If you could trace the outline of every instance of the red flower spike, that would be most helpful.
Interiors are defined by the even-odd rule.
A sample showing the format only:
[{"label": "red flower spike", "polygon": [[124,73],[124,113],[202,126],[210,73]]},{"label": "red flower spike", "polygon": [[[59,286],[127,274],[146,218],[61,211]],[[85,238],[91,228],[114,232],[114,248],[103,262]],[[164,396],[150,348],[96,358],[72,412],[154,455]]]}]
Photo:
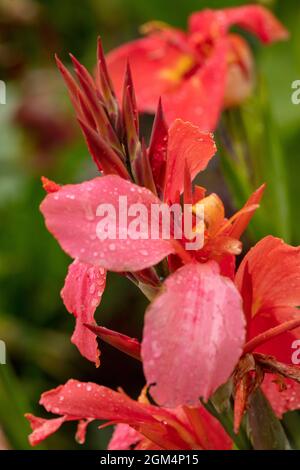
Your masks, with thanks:
[{"label": "red flower spike", "polygon": [[118,156],[114,151],[99,134],[89,127],[83,122],[79,120],[80,125],[85,136],[88,148],[94,160],[100,171],[102,170],[106,174],[113,174],[118,175],[125,179],[129,180],[130,178],[126,168]]},{"label": "red flower spike", "polygon": [[144,369],[148,384],[155,384],[151,389],[151,394],[158,404],[174,407],[180,404],[194,405],[199,402],[199,396],[207,400],[214,390],[228,379],[241,354],[245,333],[244,329],[245,325],[240,296],[230,280],[219,275],[217,263],[211,262],[204,264],[195,263],[186,265],[167,278],[164,284],[164,290],[152,303],[146,312],[142,348],[142,354]]},{"label": "red flower spike", "polygon": [[99,358],[99,354],[96,337],[92,332],[86,330],[83,323],[89,323],[93,321],[95,311],[99,304],[105,288],[106,278],[106,271],[102,268],[86,264],[75,260],[69,267],[68,273],[65,282],[64,286],[61,292],[61,296],[68,311],[76,317],[76,327],[71,339],[72,343],[76,345],[82,355],[90,361],[95,362],[96,366],[100,366]]},{"label": "red flower spike", "polygon": [[74,107],[78,116],[81,117],[81,110],[79,105],[78,98],[82,93],[79,87],[74,79],[68,70],[60,60],[56,54],[55,58],[57,66],[65,82],[68,89],[71,100]]},{"label": "red flower spike", "polygon": [[134,358],[141,361],[140,350],[141,346],[138,340],[129,337],[123,334],[114,331],[107,328],[91,324],[85,324],[86,328],[95,334],[104,341],[117,349]]},{"label": "red flower spike", "polygon": [[99,36],[97,43],[97,87],[98,93],[103,94],[108,109],[109,115],[112,121],[115,125],[117,124],[118,110],[119,112],[118,105],[113,86],[107,68],[103,50],[102,43]]},{"label": "red flower spike", "polygon": [[[153,204],[162,204],[149,190],[137,186],[117,176],[111,175],[97,178],[81,184],[64,186],[55,193],[47,195],[40,207],[45,219],[48,230],[57,238],[61,246],[71,257],[76,258],[83,262],[102,267],[106,269],[119,272],[130,271],[139,271],[148,267],[153,266],[174,251],[171,240],[151,239],[151,230],[149,216]],[[98,218],[96,216],[97,209],[100,203],[112,205],[118,214],[120,196],[126,196],[128,207],[136,203],[143,203],[147,211],[144,221],[146,239],[133,239],[128,232],[130,225],[126,220],[121,220],[117,223],[115,241],[109,239],[101,240],[97,237]],[[119,229],[123,234],[120,239]],[[123,235],[127,233],[127,239]]]},{"label": "red flower spike", "polygon": [[164,117],[161,103],[160,99],[159,102],[153,125],[149,148],[149,158],[152,170],[154,180],[159,191],[162,192],[164,183],[165,173],[165,169],[167,156],[168,138],[168,129]]}]

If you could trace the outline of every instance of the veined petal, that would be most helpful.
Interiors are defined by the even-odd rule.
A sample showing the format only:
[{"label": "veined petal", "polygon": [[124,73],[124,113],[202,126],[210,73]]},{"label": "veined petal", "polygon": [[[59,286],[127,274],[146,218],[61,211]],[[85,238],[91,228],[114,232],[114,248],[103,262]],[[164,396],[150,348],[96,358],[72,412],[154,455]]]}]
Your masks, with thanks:
[{"label": "veined petal", "polygon": [[151,304],[146,314],[142,347],[142,354],[144,369],[148,384],[154,384],[150,391],[154,399],[161,405],[172,407],[182,404],[197,405],[201,396],[206,399],[223,383],[229,378],[241,354],[245,336],[245,322],[240,295],[231,280],[220,275],[217,263],[211,262],[204,264],[197,263],[185,265],[170,276],[165,282],[163,291]]},{"label": "veined petal", "polygon": [[[57,239],[64,250],[71,256],[78,259],[82,262],[103,267],[113,271],[138,271],[155,264],[174,251],[171,241],[160,238],[151,237],[151,206],[162,204],[149,190],[126,181],[115,175],[109,175],[79,184],[62,186],[57,192],[47,195],[41,205],[41,210],[45,218],[47,228]],[[127,216],[127,209],[135,204],[143,209],[140,216]],[[131,222],[139,218],[139,231],[135,226],[131,228]],[[133,239],[133,233],[139,232],[138,239]],[[99,214],[99,208],[104,211],[104,213]],[[102,221],[101,229],[97,224]]]},{"label": "veined petal", "polygon": [[241,289],[246,263],[252,280],[253,299],[252,308],[252,316],[278,308],[287,307],[298,307],[300,304],[300,247],[293,247],[284,243],[281,239],[271,236],[267,236],[259,242],[247,253],[240,266],[236,275],[236,283],[239,289]]},{"label": "veined petal", "polygon": [[176,199],[178,192],[182,193],[184,186],[184,175],[186,167],[192,179],[201,171],[205,169],[210,160],[216,152],[216,146],[212,134],[207,132],[201,132],[199,128],[193,125],[189,122],[184,122],[180,119],[176,119],[169,129],[167,160],[165,183],[164,196],[165,201],[173,203]]},{"label": "veined petal", "polygon": [[94,322],[94,314],[101,300],[102,295],[104,291],[106,282],[106,273],[105,269],[98,266],[94,266],[75,260],[69,267],[68,273],[65,282],[64,286],[61,292],[61,296],[68,312],[74,315],[76,319],[76,326],[71,340],[78,348],[81,354],[90,361],[95,362],[98,367],[99,364],[99,352],[97,342],[96,335],[85,327],[83,323],[90,323]]}]

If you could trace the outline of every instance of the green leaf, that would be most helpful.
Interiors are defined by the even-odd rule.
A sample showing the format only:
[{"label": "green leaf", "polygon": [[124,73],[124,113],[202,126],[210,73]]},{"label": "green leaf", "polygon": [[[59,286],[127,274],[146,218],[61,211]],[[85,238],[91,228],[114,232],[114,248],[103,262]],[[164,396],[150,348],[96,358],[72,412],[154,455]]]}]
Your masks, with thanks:
[{"label": "green leaf", "polygon": [[259,389],[251,396],[248,414],[249,433],[254,449],[259,450],[288,450],[291,448],[280,421],[276,417],[268,401]]}]

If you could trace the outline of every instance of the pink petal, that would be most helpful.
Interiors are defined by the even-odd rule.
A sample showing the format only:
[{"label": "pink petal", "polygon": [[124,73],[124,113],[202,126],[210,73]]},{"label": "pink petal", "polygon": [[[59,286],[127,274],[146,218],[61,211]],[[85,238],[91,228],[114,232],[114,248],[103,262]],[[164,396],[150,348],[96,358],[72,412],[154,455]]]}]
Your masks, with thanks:
[{"label": "pink petal", "polygon": [[216,148],[212,134],[203,132],[197,127],[188,122],[184,122],[180,119],[176,119],[169,129],[167,161],[164,198],[168,202],[175,202],[178,192],[182,193],[184,186],[184,178],[185,166],[192,179],[201,171],[205,169],[209,161],[216,152]]},{"label": "pink petal", "polygon": [[[135,185],[115,175],[109,175],[76,185],[66,185],[56,192],[47,195],[41,205],[41,211],[45,218],[47,228],[58,240],[62,248],[71,256],[78,259],[82,262],[100,266],[113,271],[138,271],[156,264],[175,250],[169,240],[151,239],[151,222],[150,217],[152,204],[162,204],[149,190]],[[119,206],[120,196],[126,196],[128,207],[137,203],[141,204],[145,207],[146,215],[141,218],[145,227],[141,230],[142,234],[147,239],[132,239],[130,228],[130,224],[135,217],[128,217],[128,221],[119,220]],[[100,204],[108,204],[116,210],[117,222],[116,239],[110,239],[100,240],[97,235],[97,224],[105,218],[106,214],[101,217],[95,215]],[[119,239],[120,234],[126,239]]]},{"label": "pink petal", "polygon": [[86,439],[86,434],[88,426],[93,420],[94,419],[86,419],[88,420],[83,420],[79,421],[75,438],[76,438],[76,441],[80,444],[84,444]]},{"label": "pink petal", "polygon": [[113,435],[110,441],[108,446],[108,450],[132,450],[142,439],[146,439],[142,435],[132,428],[126,424],[118,424],[115,428]]},{"label": "pink petal", "polygon": [[156,401],[161,405],[172,407],[183,404],[194,405],[199,404],[199,397],[206,399],[222,384],[229,378],[242,352],[245,336],[245,323],[242,307],[241,298],[232,281],[220,275],[217,263],[213,261],[205,264],[198,263],[186,265],[178,270],[165,281],[163,292],[152,302],[146,314],[142,350],[144,369],[148,384],[156,384],[151,389],[151,393]]},{"label": "pink petal", "polygon": [[26,414],[25,416],[29,422],[33,431],[29,437],[30,444],[33,446],[37,445],[48,437],[56,432],[66,420],[66,417],[61,417],[48,420],[49,419],[44,419],[36,417],[30,414]]},{"label": "pink petal", "polygon": [[100,267],[91,265],[75,260],[69,267],[68,273],[61,294],[64,303],[69,313],[73,314],[76,319],[76,326],[71,340],[78,348],[81,354],[90,361],[95,362],[98,367],[99,363],[99,352],[97,342],[96,335],[85,327],[83,323],[90,323],[94,321],[94,314],[100,302],[105,288],[106,278],[106,271]]},{"label": "pink petal", "polygon": [[283,414],[289,411],[300,409],[300,384],[290,379],[284,379],[284,384],[285,382],[287,389],[280,391],[280,388],[278,384],[274,382],[276,380],[276,376],[272,374],[266,374],[262,385],[262,389],[271,404],[273,409],[278,417],[278,418],[282,418]]}]

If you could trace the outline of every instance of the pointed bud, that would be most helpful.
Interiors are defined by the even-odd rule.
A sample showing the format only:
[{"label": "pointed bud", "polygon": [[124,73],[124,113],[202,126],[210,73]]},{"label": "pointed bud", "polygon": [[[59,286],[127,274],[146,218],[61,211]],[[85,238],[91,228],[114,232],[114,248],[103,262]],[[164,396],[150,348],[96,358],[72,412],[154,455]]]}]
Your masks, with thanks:
[{"label": "pointed bud", "polygon": [[140,352],[141,347],[139,342],[137,339],[131,338],[125,335],[106,328],[94,325],[88,324],[84,324],[88,329],[94,333],[104,341],[117,349],[134,358],[141,361]]}]

